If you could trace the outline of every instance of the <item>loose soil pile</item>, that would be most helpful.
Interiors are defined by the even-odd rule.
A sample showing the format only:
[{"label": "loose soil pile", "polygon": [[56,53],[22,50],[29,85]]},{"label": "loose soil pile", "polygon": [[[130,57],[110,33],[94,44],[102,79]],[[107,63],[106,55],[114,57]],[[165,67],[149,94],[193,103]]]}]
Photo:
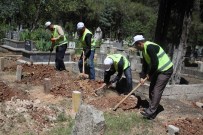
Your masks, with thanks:
[{"label": "loose soil pile", "polygon": [[[22,80],[18,83],[30,84],[37,85],[43,85],[44,81],[44,78],[50,78],[51,80],[52,87],[50,91],[50,93],[54,95],[55,96],[61,96],[71,98],[72,96],[72,91],[76,90],[82,92],[83,98],[83,100],[86,100],[86,98],[90,98],[92,99],[96,97],[95,92],[97,88],[101,87],[102,83],[103,82],[99,80],[95,81],[91,81],[87,79],[85,80],[80,80],[77,75],[71,72],[67,71],[62,71],[60,72],[55,70],[54,67],[46,65],[32,65],[24,64],[23,66],[22,64],[23,70]],[[125,96],[116,95],[113,97],[98,97],[97,99],[90,101],[88,101],[89,103],[96,106],[97,107],[102,109],[107,108],[111,108],[117,104]],[[131,99],[129,98],[120,106],[122,109],[122,106],[124,110],[134,108],[136,104],[136,103],[135,99]],[[9,67],[5,69],[5,71],[14,72],[16,69],[16,67]]]},{"label": "loose soil pile", "polygon": [[196,118],[192,119],[190,118],[187,118],[183,119],[178,119],[177,121],[169,123],[176,126],[177,127],[179,127],[180,131],[180,135],[202,135],[203,133],[202,128],[203,130],[203,118]]},{"label": "loose soil pile", "polygon": [[4,101],[8,101],[11,100],[12,96],[13,97],[20,99],[28,99],[28,94],[26,92],[20,91],[17,89],[13,89],[8,86],[2,81],[0,79],[0,102]]}]

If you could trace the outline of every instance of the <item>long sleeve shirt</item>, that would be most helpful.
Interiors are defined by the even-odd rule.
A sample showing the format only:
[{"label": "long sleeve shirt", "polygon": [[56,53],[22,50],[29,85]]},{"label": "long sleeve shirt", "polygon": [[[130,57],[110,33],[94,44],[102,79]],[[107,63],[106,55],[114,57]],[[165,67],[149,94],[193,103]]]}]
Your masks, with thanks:
[{"label": "long sleeve shirt", "polygon": [[91,42],[92,34],[88,33],[87,33],[85,37],[85,40],[86,46],[83,47],[84,53],[85,53],[85,57],[88,58],[90,56],[91,52]]},{"label": "long sleeve shirt", "polygon": [[158,68],[159,62],[157,55],[159,51],[160,47],[159,49],[159,46],[150,44],[150,45],[147,46],[147,50],[146,50],[151,60],[151,63],[152,64],[148,65],[145,59],[143,57],[143,62],[142,71],[140,75],[141,78],[145,78],[147,73],[149,76],[150,77],[156,72]]},{"label": "long sleeve shirt", "polygon": [[[123,73],[123,69],[124,61],[122,57],[118,63],[118,72],[117,70],[118,74],[117,75],[112,81],[113,82],[119,81],[121,78]],[[109,71],[105,71],[107,74],[107,76],[114,74],[116,71],[116,70],[113,64],[112,63],[110,70]],[[104,82],[106,83],[110,83],[107,81],[109,81],[108,77],[105,76],[104,78]]]},{"label": "long sleeve shirt", "polygon": [[57,25],[56,29],[58,33],[59,36],[55,38],[57,38],[58,39],[64,36],[64,32],[61,26]]}]

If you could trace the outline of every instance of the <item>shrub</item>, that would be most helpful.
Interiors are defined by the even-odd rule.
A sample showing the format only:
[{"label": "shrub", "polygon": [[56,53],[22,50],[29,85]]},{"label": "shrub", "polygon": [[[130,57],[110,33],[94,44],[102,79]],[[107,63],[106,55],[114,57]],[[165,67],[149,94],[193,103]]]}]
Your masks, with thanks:
[{"label": "shrub", "polygon": [[28,30],[27,29],[25,30],[20,33],[20,39],[21,41],[30,40],[34,41],[35,45],[37,50],[44,51],[48,51],[51,45],[50,38],[51,37],[50,33],[46,32],[44,29],[40,28],[38,29],[37,29],[31,32]]}]

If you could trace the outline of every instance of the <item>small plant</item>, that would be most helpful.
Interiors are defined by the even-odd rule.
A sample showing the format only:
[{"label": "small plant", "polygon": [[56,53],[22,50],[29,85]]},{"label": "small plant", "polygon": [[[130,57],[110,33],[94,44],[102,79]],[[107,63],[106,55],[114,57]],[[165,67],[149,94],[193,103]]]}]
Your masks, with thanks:
[{"label": "small plant", "polygon": [[27,29],[23,30],[25,31],[20,32],[20,41],[23,41],[31,39],[29,30]]},{"label": "small plant", "polygon": [[57,121],[63,122],[67,120],[67,116],[66,116],[65,112],[63,112],[59,114],[57,118]]}]

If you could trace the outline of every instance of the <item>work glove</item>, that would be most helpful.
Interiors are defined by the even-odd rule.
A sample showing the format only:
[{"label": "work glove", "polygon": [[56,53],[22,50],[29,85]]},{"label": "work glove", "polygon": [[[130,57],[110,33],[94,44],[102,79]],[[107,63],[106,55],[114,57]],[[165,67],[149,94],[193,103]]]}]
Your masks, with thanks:
[{"label": "work glove", "polygon": [[56,39],[57,38],[51,38],[51,42],[54,43],[55,43]]},{"label": "work glove", "polygon": [[109,83],[107,84],[107,88],[114,87],[116,87],[116,82],[118,81],[113,80],[109,81]]}]

